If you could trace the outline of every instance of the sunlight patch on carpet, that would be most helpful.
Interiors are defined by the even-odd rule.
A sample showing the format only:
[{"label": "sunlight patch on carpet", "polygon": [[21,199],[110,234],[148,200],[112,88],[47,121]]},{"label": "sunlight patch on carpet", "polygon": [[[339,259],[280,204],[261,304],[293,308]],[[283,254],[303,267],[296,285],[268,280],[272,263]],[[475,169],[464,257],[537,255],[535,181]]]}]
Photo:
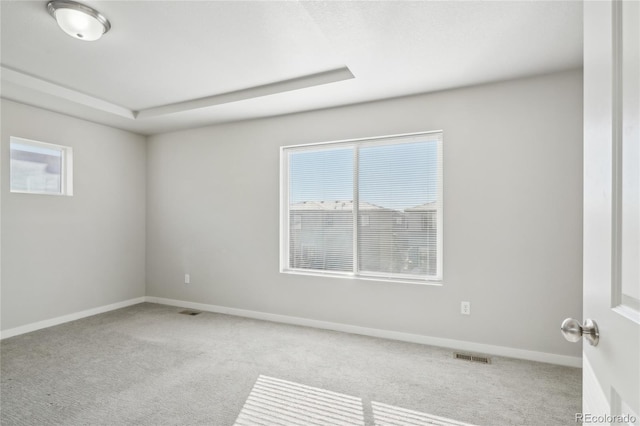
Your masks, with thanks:
[{"label": "sunlight patch on carpet", "polygon": [[376,426],[430,426],[434,425],[443,426],[472,426],[470,424],[411,410],[376,402],[372,402],[373,413]]},{"label": "sunlight patch on carpet", "polygon": [[342,425],[347,426],[364,426],[363,401],[359,398],[261,375],[257,380],[235,423],[236,426],[281,425],[310,426]]}]

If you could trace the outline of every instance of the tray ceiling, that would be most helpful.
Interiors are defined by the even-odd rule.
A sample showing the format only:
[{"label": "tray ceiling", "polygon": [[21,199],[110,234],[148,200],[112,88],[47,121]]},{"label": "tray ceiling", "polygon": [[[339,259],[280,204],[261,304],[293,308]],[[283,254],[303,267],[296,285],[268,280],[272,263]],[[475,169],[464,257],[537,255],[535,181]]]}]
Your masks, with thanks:
[{"label": "tray ceiling", "polygon": [[2,97],[144,134],[159,133],[187,127],[305,111],[484,83],[580,67],[582,63],[582,6],[580,2],[406,2],[186,1],[86,1],[110,19],[113,29],[97,42],[83,42],[64,35],[46,11],[46,1],[4,1],[0,2],[2,86]]}]

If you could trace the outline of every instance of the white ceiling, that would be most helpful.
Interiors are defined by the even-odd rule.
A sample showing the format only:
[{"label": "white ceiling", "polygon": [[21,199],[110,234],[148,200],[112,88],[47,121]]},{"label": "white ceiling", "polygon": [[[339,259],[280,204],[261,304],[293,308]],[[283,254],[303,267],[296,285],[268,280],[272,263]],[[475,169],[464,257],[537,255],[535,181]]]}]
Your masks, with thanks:
[{"label": "white ceiling", "polygon": [[65,35],[46,11],[46,1],[4,1],[0,3],[1,33],[2,97],[144,134],[153,134],[188,127],[310,110],[446,89],[563,70],[582,66],[582,3],[577,1],[525,1],[507,2],[417,1],[360,2],[316,1],[85,1],[110,19],[113,28],[98,42],[83,42]]}]

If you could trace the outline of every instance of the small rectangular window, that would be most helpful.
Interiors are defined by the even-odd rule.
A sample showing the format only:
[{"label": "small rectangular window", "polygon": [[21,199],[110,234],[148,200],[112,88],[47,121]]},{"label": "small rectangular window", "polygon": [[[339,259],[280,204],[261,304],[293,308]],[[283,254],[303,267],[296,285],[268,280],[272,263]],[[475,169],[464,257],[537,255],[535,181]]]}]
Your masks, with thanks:
[{"label": "small rectangular window", "polygon": [[282,148],[282,180],[281,271],[288,272],[414,282],[441,281],[442,277],[442,132],[424,133],[335,142]]},{"label": "small rectangular window", "polygon": [[72,195],[72,148],[14,137],[10,137],[10,192],[23,193],[57,195]]}]

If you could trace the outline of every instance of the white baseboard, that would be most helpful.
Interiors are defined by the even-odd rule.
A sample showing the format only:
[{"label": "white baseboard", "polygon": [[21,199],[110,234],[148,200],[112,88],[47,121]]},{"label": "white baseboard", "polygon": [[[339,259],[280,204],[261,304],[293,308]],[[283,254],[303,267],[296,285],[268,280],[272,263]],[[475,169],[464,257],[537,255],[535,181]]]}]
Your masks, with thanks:
[{"label": "white baseboard", "polygon": [[145,302],[161,304],[263,320],[330,330],[415,343],[450,348],[463,351],[522,359],[580,368],[582,368],[582,358],[485,344],[392,331],[310,319],[221,306],[148,296],[132,299],[38,322],[6,330],[0,332],[0,340],[79,319]]},{"label": "white baseboard", "polygon": [[449,339],[378,329],[357,326],[303,318],[206,304],[148,296],[144,298],[147,302],[212,312],[270,321],[350,333],[382,338],[449,348],[457,350],[542,362],[580,368],[582,367],[582,358],[528,350]]},{"label": "white baseboard", "polygon": [[0,332],[0,340],[26,333],[53,326],[102,313],[145,302],[145,296],[111,304],[94,308],[71,314],[66,315],[21,326],[5,330]]}]

